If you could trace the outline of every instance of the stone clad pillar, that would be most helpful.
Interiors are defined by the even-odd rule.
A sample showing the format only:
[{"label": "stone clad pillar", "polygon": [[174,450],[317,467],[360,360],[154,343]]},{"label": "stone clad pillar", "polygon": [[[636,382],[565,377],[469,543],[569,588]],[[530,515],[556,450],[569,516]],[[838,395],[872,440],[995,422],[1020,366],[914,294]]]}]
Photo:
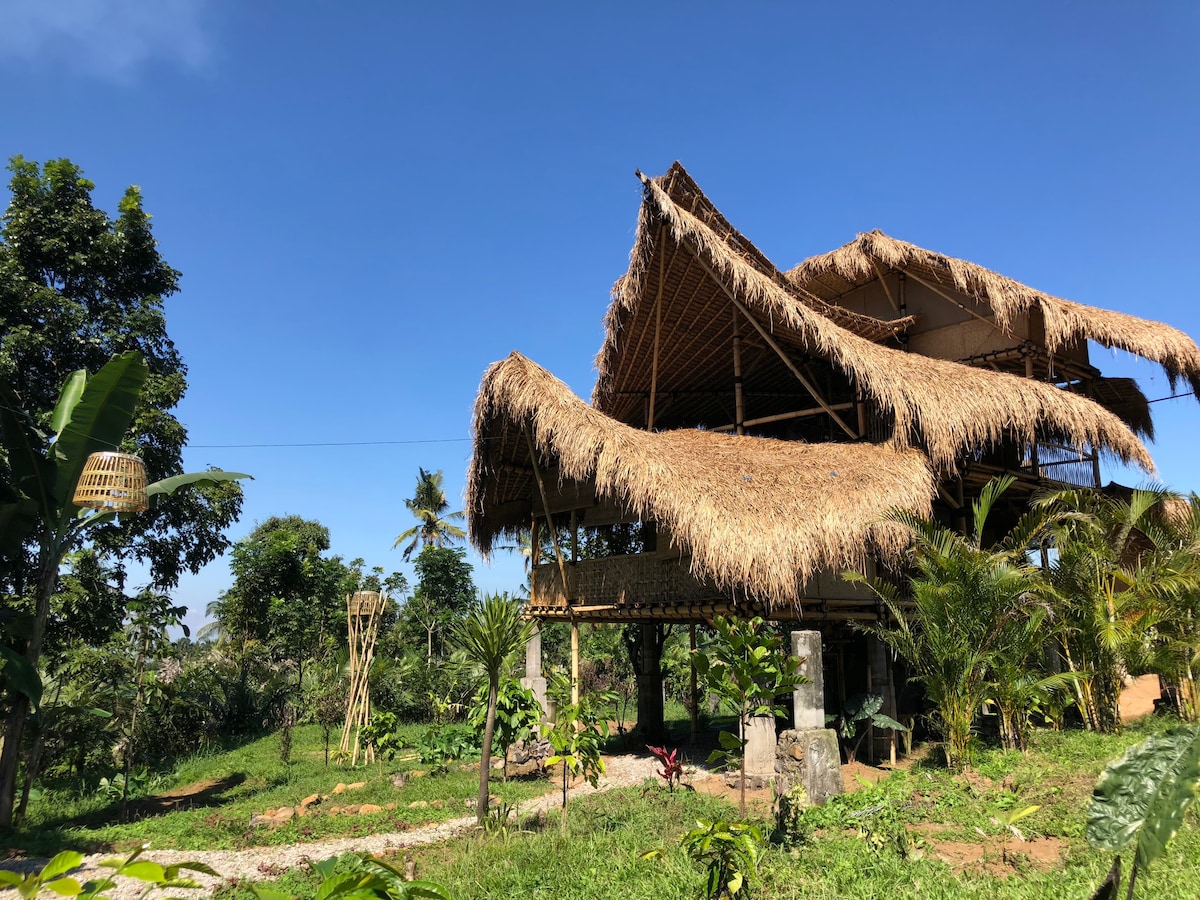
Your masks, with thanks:
[{"label": "stone clad pillar", "polygon": [[825,726],[822,649],[822,639],[819,631],[792,631],[792,648],[794,656],[806,659],[800,670],[811,682],[797,688],[794,693],[794,728],[780,733],[776,753],[776,789],[781,794],[788,794],[788,803],[801,806],[824,803],[829,797],[844,792],[840,764],[840,752],[836,733]]},{"label": "stone clad pillar", "polygon": [[531,690],[543,709],[543,721],[549,723],[553,718],[553,711],[549,706],[547,698],[547,682],[542,673],[542,639],[540,623],[535,621],[535,628],[526,645],[526,674],[521,680],[522,687]]}]

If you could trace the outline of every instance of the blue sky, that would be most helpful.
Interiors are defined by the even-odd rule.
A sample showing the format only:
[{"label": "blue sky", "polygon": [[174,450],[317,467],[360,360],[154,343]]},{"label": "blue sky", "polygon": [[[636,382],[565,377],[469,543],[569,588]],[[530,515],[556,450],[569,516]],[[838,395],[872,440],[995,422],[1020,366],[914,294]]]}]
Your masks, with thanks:
[{"label": "blue sky", "polygon": [[[327,524],[336,553],[407,571],[391,541],[410,522],[405,508],[419,466],[444,470],[451,497],[462,494],[471,405],[485,366],[517,348],[588,397],[610,285],[625,269],[640,199],[635,167],[655,175],[679,158],[733,223],[783,268],[873,229],[993,268],[1060,296],[1165,321],[1200,336],[1195,266],[1200,188],[1197,175],[1200,9],[1190,4],[1043,3],[967,4],[538,4],[238,2],[227,0],[0,0],[0,154],[72,158],[97,184],[96,201],[111,211],[126,184],[140,184],[166,260],[184,273],[182,292],[168,301],[168,326],[190,369],[190,390],[178,413],[190,430],[189,467],[212,464],[253,473],[237,538],[269,515],[295,513]],[[1193,458],[1198,407],[1188,398],[1155,404],[1160,439],[1152,448],[1163,480],[1180,489],[1200,489]],[[1164,375],[1150,366],[1097,349],[1093,360],[1109,374],[1135,374],[1151,399],[1170,393]],[[182,585],[177,597],[198,611],[230,582],[223,559]],[[476,572],[481,586],[502,590],[520,582],[520,564],[508,557]],[[354,447],[237,447],[228,445],[411,441]]]}]

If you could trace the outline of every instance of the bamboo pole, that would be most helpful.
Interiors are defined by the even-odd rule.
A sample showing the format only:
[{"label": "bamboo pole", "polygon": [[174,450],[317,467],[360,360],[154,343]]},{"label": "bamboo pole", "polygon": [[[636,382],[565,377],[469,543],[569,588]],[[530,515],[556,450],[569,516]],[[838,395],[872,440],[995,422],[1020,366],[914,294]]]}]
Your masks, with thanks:
[{"label": "bamboo pole", "polygon": [[538,487],[548,528],[551,536],[556,555],[563,586],[563,593],[570,601],[570,586],[567,574],[566,565],[549,509],[548,497],[537,459],[536,450],[527,423],[523,428],[528,446],[536,483]]},{"label": "bamboo pole", "polygon": [[[659,276],[655,302],[655,328],[652,354],[651,385],[647,418],[647,431],[653,430],[655,417],[655,409],[657,390],[660,347],[662,312],[662,298],[665,275],[666,261],[660,258]],[[658,242],[661,243],[664,232],[664,225],[660,225]]]},{"label": "bamboo pole", "polygon": [[738,435],[745,434],[744,409],[743,376],[741,353],[741,337],[738,311],[733,309],[733,333],[732,344],[734,379],[735,409],[735,430]]},{"label": "bamboo pole", "polygon": [[973,311],[935,285],[903,267],[901,271],[940,297],[978,320],[987,324],[1007,337],[1015,337],[1011,332],[997,324],[994,320]]},{"label": "bamboo pole", "polygon": [[[826,413],[826,409],[819,407],[814,407],[792,412],[776,414],[747,420],[741,424],[745,427],[749,427],[792,419],[809,417]],[[856,404],[852,402],[846,402],[837,404],[829,404],[832,409],[840,411],[852,410]],[[731,424],[716,427],[710,430],[721,433],[735,431],[737,425]]]},{"label": "bamboo pole", "polygon": [[690,713],[690,739],[692,744],[696,744],[698,740],[698,716],[699,696],[695,658],[697,649],[696,624],[689,624],[690,665],[690,696],[691,700]]},{"label": "bamboo pole", "polygon": [[573,618],[571,622],[571,699],[572,705],[577,705],[579,701],[579,624],[578,620]]}]

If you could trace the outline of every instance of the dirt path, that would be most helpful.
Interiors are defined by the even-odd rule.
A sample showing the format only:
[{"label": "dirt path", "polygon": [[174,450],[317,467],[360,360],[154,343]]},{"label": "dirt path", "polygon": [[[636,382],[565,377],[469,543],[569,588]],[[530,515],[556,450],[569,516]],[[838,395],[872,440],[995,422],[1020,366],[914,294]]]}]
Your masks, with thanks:
[{"label": "dirt path", "polygon": [[[220,874],[221,879],[197,874],[196,880],[209,890],[229,879],[260,880],[276,876],[283,871],[303,864],[309,860],[318,860],[351,852],[385,853],[409,847],[437,843],[468,831],[475,826],[475,816],[467,816],[402,832],[335,839],[309,843],[231,850],[148,850],[145,858],[164,864],[186,861],[203,862]],[[648,778],[654,778],[658,765],[655,759],[643,756],[621,755],[606,759],[607,771],[596,789],[586,783],[568,790],[570,799],[621,787],[638,785]],[[523,817],[560,807],[562,790],[556,790],[520,805],[518,812]],[[114,853],[88,855],[80,868],[70,874],[81,881],[107,873],[98,866],[102,860],[112,858]],[[145,888],[144,883],[131,879],[122,879],[109,895],[116,900],[135,900]],[[33,871],[45,864],[45,859],[0,861],[0,868],[22,871]],[[43,891],[45,897],[55,896]]]}]

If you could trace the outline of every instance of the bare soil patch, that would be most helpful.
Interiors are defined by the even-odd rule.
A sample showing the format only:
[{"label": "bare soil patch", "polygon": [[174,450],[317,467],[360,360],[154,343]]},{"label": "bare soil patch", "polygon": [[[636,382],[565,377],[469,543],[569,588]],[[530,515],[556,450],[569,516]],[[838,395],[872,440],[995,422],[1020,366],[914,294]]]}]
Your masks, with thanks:
[{"label": "bare soil patch", "polygon": [[1047,870],[1059,865],[1067,844],[1061,839],[1052,837],[1042,837],[1020,840],[1014,836],[1007,839],[991,838],[978,842],[942,841],[932,835],[929,829],[921,829],[931,856],[938,858],[952,867],[961,870],[970,869],[1001,877],[1032,869]]},{"label": "bare soil patch", "polygon": [[1161,696],[1159,679],[1157,675],[1144,675],[1133,678],[1122,691],[1119,702],[1119,707],[1122,720],[1128,722],[1153,713],[1155,708],[1154,704]]}]

